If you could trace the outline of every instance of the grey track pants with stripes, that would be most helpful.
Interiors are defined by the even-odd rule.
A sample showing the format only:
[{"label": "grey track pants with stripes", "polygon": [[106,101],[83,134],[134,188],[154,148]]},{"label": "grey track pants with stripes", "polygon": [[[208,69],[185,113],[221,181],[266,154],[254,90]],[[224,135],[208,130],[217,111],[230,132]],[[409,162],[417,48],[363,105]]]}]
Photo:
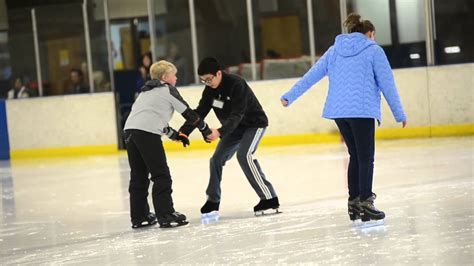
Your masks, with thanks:
[{"label": "grey track pants with stripes", "polygon": [[220,202],[221,196],[221,188],[220,184],[222,179],[222,175],[223,167],[227,161],[231,159],[234,154],[237,153],[237,159],[243,171],[249,182],[260,198],[261,199],[270,199],[277,196],[271,183],[266,178],[257,160],[253,158],[253,156],[266,129],[267,128],[237,128],[230,134],[221,139],[213,155],[210,160],[210,180],[206,192],[209,201],[216,202]]}]

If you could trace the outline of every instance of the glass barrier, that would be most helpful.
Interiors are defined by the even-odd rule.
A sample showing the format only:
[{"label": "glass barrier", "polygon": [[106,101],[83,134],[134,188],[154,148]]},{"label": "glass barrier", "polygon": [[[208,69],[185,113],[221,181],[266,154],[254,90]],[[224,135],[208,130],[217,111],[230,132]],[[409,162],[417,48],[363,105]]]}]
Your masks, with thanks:
[{"label": "glass barrier", "polygon": [[154,0],[155,28],[155,45],[156,57],[158,60],[163,59],[171,62],[178,68],[177,79],[177,86],[189,85],[190,83],[194,83],[194,72],[198,70],[193,69],[191,37],[189,11],[189,5],[188,0],[176,0],[172,1],[160,0]]},{"label": "glass barrier", "polygon": [[435,64],[450,64],[474,62],[474,38],[472,32],[473,25],[472,20],[474,9],[472,0],[456,0],[450,1],[434,0],[434,24],[435,34],[434,32],[435,60]]},{"label": "glass barrier", "polygon": [[340,2],[331,0],[312,0],[313,14],[313,21],[315,36],[315,44],[316,56],[319,57],[331,46],[333,45],[336,36],[341,33]]},{"label": "glass barrier", "polygon": [[8,49],[8,31],[0,31],[0,98],[10,98],[10,94],[12,99],[14,96],[14,92],[10,93],[10,91],[12,88],[10,80],[12,77],[12,72],[10,60],[10,55]]},{"label": "glass barrier", "polygon": [[253,17],[255,37],[256,57],[258,64],[258,79],[272,79],[296,77],[302,76],[311,67],[312,63],[310,57],[308,22],[308,16],[306,0],[287,1],[281,0],[270,1],[261,0],[257,1],[253,1]]},{"label": "glass barrier", "polygon": [[94,3],[88,2],[87,10],[88,18],[92,65],[92,72],[94,87],[94,92],[112,91],[111,85],[108,59],[108,55],[105,20],[104,9],[104,0],[96,0]]},{"label": "glass barrier", "polygon": [[[43,96],[90,92],[89,84],[93,83],[95,92],[112,91],[107,44],[104,0],[89,0],[87,8],[91,54],[91,63],[87,59],[83,9],[81,0],[68,3],[51,2],[43,4],[29,4],[13,2],[5,11],[7,18],[0,19],[0,97],[7,98],[10,90],[11,98],[39,96],[31,9],[35,8],[43,88]],[[120,93],[119,101],[129,106],[147,77],[153,48],[156,60],[165,59],[174,63],[178,69],[178,86],[195,83],[190,24],[190,9],[188,0],[153,0],[154,34],[150,34],[148,0],[124,1],[108,0],[108,12],[110,21],[112,74],[116,89]],[[310,48],[307,0],[252,0],[252,11],[256,64],[256,79],[274,79],[302,76],[313,63],[310,58]],[[425,0],[345,0],[347,12],[356,12],[373,22],[376,28],[376,40],[384,49],[393,68],[427,66],[426,49]],[[240,75],[248,80],[253,80],[248,27],[247,0],[226,1],[194,0],[196,23],[198,60],[208,56],[216,57],[228,72]],[[469,20],[473,10],[469,0],[442,1],[434,0],[434,51],[436,65],[474,62],[474,39],[470,34]],[[341,33],[340,6],[341,1],[325,0],[312,0],[315,55],[320,56],[333,44],[336,36]],[[88,74],[88,63],[92,68],[92,78]],[[155,35],[155,40],[151,43],[150,35]]]},{"label": "glass barrier", "polygon": [[211,56],[217,58],[224,68],[231,73],[240,75],[249,80],[251,79],[250,62],[250,49],[248,29],[246,1],[242,0],[224,1],[201,0],[195,2],[196,29],[197,33],[198,50],[199,60],[205,57]]},{"label": "glass barrier", "polygon": [[41,6],[35,8],[38,33],[39,50],[42,69],[42,80],[50,86],[43,88],[44,95],[54,95],[69,94],[86,93],[90,92],[85,43],[82,4],[63,4],[59,5]]},{"label": "glass barrier", "polygon": [[0,33],[0,49],[2,56],[0,60],[0,68],[2,72],[0,83],[0,90],[2,98],[12,99],[30,97],[34,97],[39,95],[35,58],[33,33],[31,11],[29,8],[17,8],[19,9],[8,10],[8,30]]},{"label": "glass barrier", "polygon": [[370,20],[374,25],[376,29],[375,39],[382,47],[385,51],[392,67],[393,68],[400,68],[422,66],[426,66],[427,62],[426,55],[425,28],[424,1],[420,0],[405,1],[403,0],[347,0],[347,9],[348,13],[355,12],[361,15],[363,19]]}]

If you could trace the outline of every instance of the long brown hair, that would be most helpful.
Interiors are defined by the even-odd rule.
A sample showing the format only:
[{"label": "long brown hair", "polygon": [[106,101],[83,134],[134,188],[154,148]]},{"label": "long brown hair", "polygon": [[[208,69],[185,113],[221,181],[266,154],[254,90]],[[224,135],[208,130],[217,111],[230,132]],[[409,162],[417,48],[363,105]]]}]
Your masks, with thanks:
[{"label": "long brown hair", "polygon": [[368,20],[361,20],[361,16],[360,15],[355,13],[350,13],[352,14],[349,14],[345,21],[343,25],[346,27],[349,33],[358,32],[364,34],[370,31],[375,31],[375,28],[373,24]]}]

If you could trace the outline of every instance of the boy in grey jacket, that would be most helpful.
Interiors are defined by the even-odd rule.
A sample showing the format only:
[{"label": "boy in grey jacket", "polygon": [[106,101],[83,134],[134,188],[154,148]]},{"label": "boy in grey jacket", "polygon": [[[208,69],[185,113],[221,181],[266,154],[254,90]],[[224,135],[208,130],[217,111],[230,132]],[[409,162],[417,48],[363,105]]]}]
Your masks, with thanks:
[{"label": "boy in grey jacket", "polygon": [[[171,63],[163,60],[151,65],[150,72],[152,80],[146,82],[135,102],[124,126],[124,134],[128,157],[131,170],[129,189],[130,197],[130,205],[132,229],[155,224],[157,220],[161,227],[173,227],[187,224],[186,216],[174,210],[172,198],[172,181],[166,158],[161,136],[166,135],[172,140],[182,142],[184,147],[190,144],[187,136],[171,128],[168,124],[175,110],[181,114],[186,120],[199,128],[203,135],[207,136],[212,133],[206,123],[188,106],[175,87],[177,68]],[[151,212],[147,200],[150,178],[153,182],[152,197],[156,215]]]}]

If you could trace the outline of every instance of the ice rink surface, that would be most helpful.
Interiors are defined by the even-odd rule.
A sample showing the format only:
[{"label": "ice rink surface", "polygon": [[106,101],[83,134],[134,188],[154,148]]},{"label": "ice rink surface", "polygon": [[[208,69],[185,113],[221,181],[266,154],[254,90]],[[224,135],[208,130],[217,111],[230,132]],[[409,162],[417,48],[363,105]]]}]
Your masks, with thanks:
[{"label": "ice rink surface", "polygon": [[208,179],[208,160],[213,150],[170,152],[168,159],[173,178],[173,194],[176,210],[188,215],[189,226],[172,229],[161,229],[157,226],[136,230],[130,228],[128,205],[128,187],[129,169],[126,154],[106,156],[1,162],[0,169],[1,186],[0,264],[84,264],[109,265],[245,263],[253,264],[304,263],[334,264],[470,264],[474,262],[473,137],[377,141],[374,177],[374,190],[378,195],[376,206],[386,212],[385,225],[368,228],[352,225],[348,218],[346,188],[347,153],[344,144],[329,144],[260,148],[256,155],[266,175],[273,184],[279,196],[282,214],[255,218],[251,209],[259,201],[233,157],[224,169],[221,221],[206,225],[201,224],[199,209],[205,201],[205,190]]}]

